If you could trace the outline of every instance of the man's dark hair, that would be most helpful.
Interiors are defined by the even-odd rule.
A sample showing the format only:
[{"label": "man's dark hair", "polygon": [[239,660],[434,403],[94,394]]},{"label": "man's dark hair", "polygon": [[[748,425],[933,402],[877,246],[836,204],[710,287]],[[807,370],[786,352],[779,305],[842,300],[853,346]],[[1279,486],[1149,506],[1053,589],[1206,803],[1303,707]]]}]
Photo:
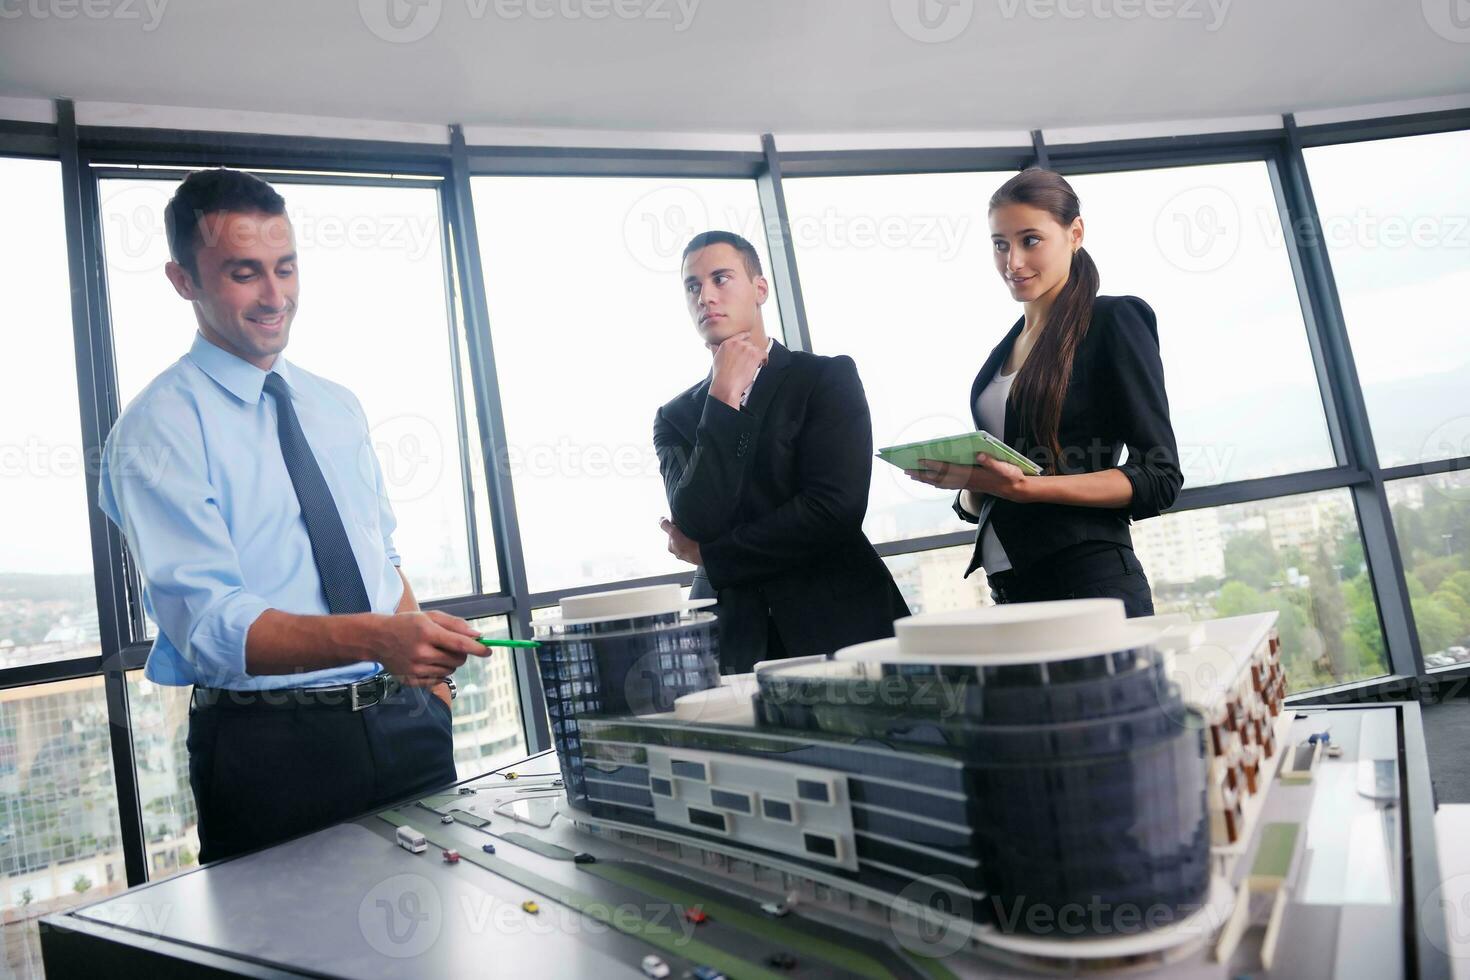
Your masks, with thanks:
[{"label": "man's dark hair", "polygon": [[760,258],[755,248],[748,240],[737,234],[726,231],[712,230],[695,235],[684,249],[681,261],[688,258],[692,254],[706,247],[717,244],[727,244],[733,246],[741,256],[747,274],[752,279],[763,274]]},{"label": "man's dark hair", "polygon": [[282,215],[286,210],[284,198],[268,183],[249,173],[222,168],[192,172],[179,186],[165,209],[165,230],[172,259],[197,279],[197,249],[200,242],[200,223],[206,214],[218,212],[255,213]]}]

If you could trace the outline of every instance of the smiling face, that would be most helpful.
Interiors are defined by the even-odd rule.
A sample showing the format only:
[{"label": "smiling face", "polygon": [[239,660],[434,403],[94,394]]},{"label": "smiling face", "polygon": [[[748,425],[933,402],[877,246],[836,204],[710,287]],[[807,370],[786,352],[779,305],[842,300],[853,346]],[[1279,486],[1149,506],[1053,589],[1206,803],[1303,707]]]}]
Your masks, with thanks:
[{"label": "smiling face", "polygon": [[1062,226],[1049,211],[1028,205],[1012,203],[999,206],[990,212],[989,218],[995,264],[1014,300],[1025,303],[1055,296],[1067,281],[1073,253],[1082,243],[1083,223],[1079,216],[1068,227]]},{"label": "smiling face", "polygon": [[276,357],[288,344],[290,327],[297,309],[299,283],[294,236],[288,216],[254,212],[210,212],[201,219],[193,274],[174,261],[165,270],[178,293],[194,305],[200,330],[209,341],[263,370],[270,370]]},{"label": "smiling face", "polygon": [[684,286],[687,308],[701,338],[708,347],[714,347],[730,337],[745,332],[764,334],[760,307],[767,299],[769,288],[764,275],[751,276],[738,250],[728,243],[715,243],[690,254],[683,263]]}]

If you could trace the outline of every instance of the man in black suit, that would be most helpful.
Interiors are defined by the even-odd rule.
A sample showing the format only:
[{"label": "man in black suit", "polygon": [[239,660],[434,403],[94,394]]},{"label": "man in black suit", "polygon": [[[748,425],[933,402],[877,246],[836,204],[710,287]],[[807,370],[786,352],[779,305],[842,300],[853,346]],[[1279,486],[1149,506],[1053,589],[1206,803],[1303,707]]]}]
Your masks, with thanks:
[{"label": "man in black suit", "polygon": [[847,645],[893,635],[893,621],[910,613],[888,570],[862,531],[872,466],[871,420],[853,359],[790,351],[766,336],[760,309],[770,291],[754,247],[739,235],[715,231],[697,235],[684,250],[683,283],[690,315],[714,362],[710,375],[666,404],[657,412],[653,434],[673,520],[662,520],[672,555],[697,566],[693,597],[718,597],[722,671],[747,672],[757,660],[831,653]]}]

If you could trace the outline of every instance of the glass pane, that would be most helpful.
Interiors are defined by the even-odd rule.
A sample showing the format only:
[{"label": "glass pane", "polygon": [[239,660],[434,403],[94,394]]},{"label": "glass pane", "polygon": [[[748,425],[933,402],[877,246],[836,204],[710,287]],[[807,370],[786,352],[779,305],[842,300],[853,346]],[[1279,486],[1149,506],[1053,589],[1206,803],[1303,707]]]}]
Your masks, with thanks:
[{"label": "glass pane", "polygon": [[1133,525],[1135,548],[1152,586],[1157,613],[1182,612],[1198,619],[1276,610],[1291,693],[1384,675],[1388,670],[1384,641],[1356,517],[1348,491],[1343,489],[1164,515]]},{"label": "glass pane", "polygon": [[972,546],[966,545],[888,557],[884,560],[913,614],[969,609],[993,604],[984,570],[978,568],[967,580],[962,576],[973,552]]},{"label": "glass pane", "polygon": [[1426,667],[1433,669],[1470,661],[1470,471],[1463,471],[1400,480],[1387,484],[1387,492],[1415,622]]},{"label": "glass pane", "polygon": [[1381,464],[1385,466],[1470,455],[1470,316],[1464,299],[1470,289],[1470,174],[1470,130],[1305,149],[1305,156]]},{"label": "glass pane", "polygon": [[[301,255],[302,301],[286,356],[294,363],[350,388],[363,405],[398,525],[393,540],[403,559],[403,568],[420,600],[467,594],[471,588],[464,499],[450,351],[451,334],[437,190],[419,187],[365,187],[281,183]],[[170,180],[102,180],[101,208],[120,397],[124,405],[158,373],[189,350],[196,328],[190,307],[177,296],[161,271],[168,258],[162,214],[176,184]],[[480,526],[482,549],[494,549],[489,525]]]},{"label": "glass pane", "polygon": [[[490,648],[491,652],[485,658],[470,658],[454,674],[460,693],[453,705],[454,729],[454,753],[459,779],[466,779],[519,760],[526,754],[514,654],[510,649]],[[503,616],[471,621],[485,636],[509,638],[507,621]]]},{"label": "glass pane", "polygon": [[1171,413],[1187,488],[1335,466],[1298,295],[1266,164],[1250,162],[1068,177],[1080,199],[1086,231],[1085,245],[1098,267],[1104,294],[1137,295],[1156,312]]},{"label": "glass pane", "polygon": [[[655,412],[664,403],[708,374],[711,364],[685,308],[679,273],[683,246],[700,230],[723,229],[743,234],[759,251],[767,274],[770,264],[754,181],[485,176],[472,180],[491,328],[510,449],[508,456],[531,591],[541,591],[693,570],[670,556],[658,521],[668,510],[651,438]],[[774,290],[763,308],[767,334],[779,340],[783,337]]]},{"label": "glass pane", "polygon": [[142,809],[149,880],[157,880],[198,865],[197,808],[190,783],[187,746],[191,687],[158,685],[146,680],[141,670],[128,672],[128,699],[139,794]]},{"label": "glass pane", "polygon": [[[974,428],[968,404],[969,388],[984,359],[1021,313],[1000,282],[974,288],[993,274],[986,207],[989,197],[1011,173],[976,173],[794,178],[783,181],[813,349],[825,355],[848,354],[854,358],[870,405],[875,448],[970,431]],[[865,531],[875,543],[967,529],[950,508],[953,495],[914,482],[896,468],[874,460]]]},{"label": "glass pane", "polygon": [[0,666],[18,666],[100,653],[85,487],[89,473],[82,451],[64,219],[59,164],[49,161],[0,158],[0,204],[22,234],[0,235],[0,284],[17,305],[9,322],[25,326],[22,370],[16,361],[0,391],[0,519]]},{"label": "glass pane", "polygon": [[42,975],[36,924],[40,917],[125,890],[126,883],[103,680],[97,677],[0,691],[0,869],[3,873],[3,905],[7,975]]}]

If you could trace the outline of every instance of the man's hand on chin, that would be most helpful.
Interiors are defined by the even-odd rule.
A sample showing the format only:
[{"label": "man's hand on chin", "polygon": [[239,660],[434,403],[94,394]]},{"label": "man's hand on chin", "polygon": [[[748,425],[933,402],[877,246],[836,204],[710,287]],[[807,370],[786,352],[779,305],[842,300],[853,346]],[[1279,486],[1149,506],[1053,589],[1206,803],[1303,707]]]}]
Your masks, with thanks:
[{"label": "man's hand on chin", "polygon": [[668,551],[678,559],[696,566],[701,566],[701,558],[699,544],[686,536],[674,523],[666,518],[660,520],[660,527],[668,536]]}]

